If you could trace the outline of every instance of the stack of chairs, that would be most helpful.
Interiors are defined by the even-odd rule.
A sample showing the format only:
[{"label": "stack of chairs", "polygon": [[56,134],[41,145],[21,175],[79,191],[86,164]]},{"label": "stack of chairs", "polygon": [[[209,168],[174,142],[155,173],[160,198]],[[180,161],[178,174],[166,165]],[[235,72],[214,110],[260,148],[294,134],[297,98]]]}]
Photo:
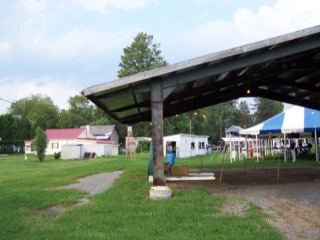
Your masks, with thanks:
[{"label": "stack of chairs", "polygon": [[95,152],[91,153],[92,152],[85,152],[84,155],[85,156],[82,158],[87,159],[93,158],[91,159],[95,158],[96,154]]}]

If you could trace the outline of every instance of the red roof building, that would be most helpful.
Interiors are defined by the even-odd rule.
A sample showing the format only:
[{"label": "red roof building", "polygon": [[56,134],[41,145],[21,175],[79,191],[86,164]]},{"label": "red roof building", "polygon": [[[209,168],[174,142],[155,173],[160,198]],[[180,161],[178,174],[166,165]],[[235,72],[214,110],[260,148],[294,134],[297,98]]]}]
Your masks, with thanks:
[{"label": "red roof building", "polygon": [[[73,129],[50,129],[46,130],[46,132],[48,139],[71,139],[82,138],[84,137],[82,136],[87,134],[83,132],[86,131],[86,128],[75,128]],[[86,138],[85,136],[84,138]]]},{"label": "red roof building", "polygon": [[[55,153],[62,152],[64,146],[68,146],[72,145],[77,146],[82,146],[81,150],[86,151],[95,152],[95,156],[99,156],[108,154],[111,155],[117,155],[118,151],[118,144],[113,140],[108,140],[96,138],[94,134],[90,130],[91,129],[87,127],[82,128],[64,129],[51,129],[45,130],[49,141],[46,151],[46,155],[52,155]],[[25,140],[25,150],[27,154],[34,154],[32,147],[32,141]],[[82,152],[79,154],[83,155]]]}]

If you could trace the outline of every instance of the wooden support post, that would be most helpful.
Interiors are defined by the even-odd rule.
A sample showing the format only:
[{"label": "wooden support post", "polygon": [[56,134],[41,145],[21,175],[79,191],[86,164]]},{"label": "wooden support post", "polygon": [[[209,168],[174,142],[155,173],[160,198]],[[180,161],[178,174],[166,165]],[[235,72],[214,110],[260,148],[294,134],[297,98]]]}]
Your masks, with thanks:
[{"label": "wooden support post", "polygon": [[153,186],[165,186],[164,166],[163,157],[163,92],[162,83],[161,79],[153,79],[151,83],[151,96],[152,118],[152,135],[153,157]]},{"label": "wooden support post", "polygon": [[316,157],[316,161],[319,162],[319,148],[318,139],[317,130],[315,126],[315,147]]},{"label": "wooden support post", "polygon": [[285,164],[287,160],[287,149],[286,145],[287,147],[286,140],[286,134],[284,130],[284,147],[283,145],[284,153],[284,160]]}]

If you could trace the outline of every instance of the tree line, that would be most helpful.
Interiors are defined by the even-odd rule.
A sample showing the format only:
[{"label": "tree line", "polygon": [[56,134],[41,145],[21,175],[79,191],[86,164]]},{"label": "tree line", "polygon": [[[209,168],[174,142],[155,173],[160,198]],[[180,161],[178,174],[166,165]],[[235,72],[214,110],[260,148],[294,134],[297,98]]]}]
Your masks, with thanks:
[{"label": "tree line", "polygon": [[[81,95],[77,95],[69,98],[68,102],[69,106],[67,110],[58,108],[48,96],[39,94],[24,98],[12,103],[8,110],[8,114],[0,115],[0,136],[2,145],[8,146],[12,144],[20,147],[24,146],[24,140],[34,139],[37,126],[44,130],[51,129],[77,128],[87,125],[115,125],[118,131],[121,142],[123,145],[127,126],[111,118],[99,108],[91,104],[88,99]],[[283,103],[261,98],[254,98],[255,104],[249,106],[246,101],[233,100],[182,114],[170,117],[164,119],[164,135],[170,135],[180,133],[200,135],[209,135],[209,142],[215,144],[221,137],[225,136],[225,130],[231,126],[236,125],[245,128],[250,127],[277,114],[283,110]],[[152,135],[152,129],[150,121],[133,124],[133,135],[151,137]]]},{"label": "tree line", "polygon": [[[0,127],[1,149],[10,150],[10,145],[21,146],[25,145],[23,140],[34,139],[37,127],[39,127],[44,130],[49,129],[62,128],[77,128],[87,125],[116,125],[119,134],[120,144],[123,145],[126,134],[126,125],[122,124],[111,118],[99,108],[91,104],[88,99],[81,95],[76,95],[69,98],[67,110],[63,109],[61,110],[55,105],[50,97],[40,94],[36,94],[13,102],[8,109],[8,114],[0,115]],[[226,102],[178,115],[164,119],[164,135],[168,135],[180,133],[191,133],[197,135],[209,135],[209,142],[215,144],[219,139],[225,135],[225,129],[232,125],[236,125],[246,128],[265,120],[283,111],[283,103],[263,98],[254,98],[254,102],[250,107],[246,101],[234,100]],[[159,67],[169,65],[161,55],[160,44],[153,42],[153,36],[142,32],[138,33],[131,45],[123,49],[123,53],[119,66],[118,77],[121,78],[136,73],[153,69]],[[140,122],[133,125],[133,135],[151,137],[152,133],[151,122]]]}]

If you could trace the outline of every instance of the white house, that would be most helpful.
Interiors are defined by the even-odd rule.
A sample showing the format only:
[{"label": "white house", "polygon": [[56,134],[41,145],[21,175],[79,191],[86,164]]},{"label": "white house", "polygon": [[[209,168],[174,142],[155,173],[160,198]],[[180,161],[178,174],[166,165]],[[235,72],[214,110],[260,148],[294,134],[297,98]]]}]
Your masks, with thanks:
[{"label": "white house", "polygon": [[[46,151],[46,155],[52,155],[55,153],[61,152],[63,156],[69,156],[72,151],[74,157],[72,159],[78,158],[78,151],[80,154],[79,158],[83,158],[85,152],[94,152],[95,156],[110,155],[118,155],[118,148],[119,144],[115,143],[115,141],[107,140],[102,140],[98,139],[90,132],[88,128],[76,128],[72,129],[51,129],[45,130],[49,141]],[[25,144],[26,154],[34,154],[32,147],[32,141],[26,139]],[[62,153],[62,151],[66,151],[70,153],[64,154]]]},{"label": "white house", "polygon": [[206,146],[208,145],[208,140],[209,136],[201,136],[185,134],[178,134],[174,135],[166,136],[163,139],[164,153],[164,157],[169,151],[170,145],[176,154],[177,159],[178,158],[186,158],[198,155],[205,155],[207,152]]}]

